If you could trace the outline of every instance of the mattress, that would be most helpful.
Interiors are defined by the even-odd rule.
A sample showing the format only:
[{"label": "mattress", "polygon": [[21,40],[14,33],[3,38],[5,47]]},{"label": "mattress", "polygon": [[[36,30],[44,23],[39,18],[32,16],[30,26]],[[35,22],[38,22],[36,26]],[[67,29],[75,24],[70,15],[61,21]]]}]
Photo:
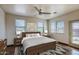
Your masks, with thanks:
[{"label": "mattress", "polygon": [[21,43],[23,44],[24,52],[25,52],[27,48],[38,45],[46,43],[55,42],[57,40],[49,38],[41,36],[37,37],[32,37],[28,38],[28,37],[23,38],[22,42]]}]

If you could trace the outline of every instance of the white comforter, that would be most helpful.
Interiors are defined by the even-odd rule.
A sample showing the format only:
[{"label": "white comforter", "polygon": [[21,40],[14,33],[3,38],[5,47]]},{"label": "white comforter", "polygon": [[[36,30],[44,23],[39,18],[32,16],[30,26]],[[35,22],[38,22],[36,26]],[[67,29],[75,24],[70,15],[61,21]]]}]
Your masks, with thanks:
[{"label": "white comforter", "polygon": [[24,48],[24,52],[25,52],[27,48],[41,44],[52,42],[56,41],[56,40],[45,37],[41,36],[37,37],[33,37],[27,38],[28,37],[23,38],[22,42],[20,43],[22,43]]}]

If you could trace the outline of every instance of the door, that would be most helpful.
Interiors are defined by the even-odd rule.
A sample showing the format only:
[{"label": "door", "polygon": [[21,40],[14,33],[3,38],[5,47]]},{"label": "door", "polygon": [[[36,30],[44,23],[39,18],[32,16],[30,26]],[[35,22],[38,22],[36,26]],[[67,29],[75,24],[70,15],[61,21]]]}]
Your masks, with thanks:
[{"label": "door", "polygon": [[71,39],[70,41],[72,42],[70,43],[76,46],[79,46],[79,21],[73,21],[70,23],[70,27]]}]

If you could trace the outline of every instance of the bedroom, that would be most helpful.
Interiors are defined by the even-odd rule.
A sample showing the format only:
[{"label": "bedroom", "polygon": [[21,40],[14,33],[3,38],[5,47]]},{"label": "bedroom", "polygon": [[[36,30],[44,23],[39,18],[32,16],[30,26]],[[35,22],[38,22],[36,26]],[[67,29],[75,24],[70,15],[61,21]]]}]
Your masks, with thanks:
[{"label": "bedroom", "polygon": [[[25,37],[25,34],[27,34],[26,36],[39,36],[39,39],[41,40],[38,41],[34,39],[36,41],[30,43],[34,43],[30,45],[33,45],[35,44],[35,42],[37,43],[41,42],[46,43],[47,39],[49,39],[49,40],[51,39],[55,41],[52,43],[50,43],[38,46],[34,48],[35,47],[27,49],[26,48],[26,52],[31,50],[31,53],[29,51],[28,54],[36,54],[51,55],[65,55],[69,54],[70,55],[75,55],[75,54],[79,55],[79,42],[78,35],[79,35],[78,31],[79,25],[78,27],[79,23],[79,5],[77,4],[1,4],[0,7],[0,38],[2,41],[1,43],[5,42],[4,41],[5,38],[7,42],[5,45],[6,47],[5,51],[6,49],[6,54],[11,55],[9,54],[16,55],[23,55],[26,53],[23,53],[23,48],[24,48],[22,44],[21,44],[23,37]],[[2,54],[4,53],[4,49],[2,49],[4,45],[2,44],[0,49]],[[40,39],[42,35],[44,39],[45,37],[46,39],[45,41],[44,41]],[[45,50],[47,51],[42,52],[40,51]],[[57,49],[56,52],[54,49]],[[69,53],[65,53],[68,51]],[[28,42],[30,40],[29,38]],[[65,46],[65,48],[62,47]],[[53,49],[51,49],[52,47]],[[67,49],[68,47],[68,50]]]}]

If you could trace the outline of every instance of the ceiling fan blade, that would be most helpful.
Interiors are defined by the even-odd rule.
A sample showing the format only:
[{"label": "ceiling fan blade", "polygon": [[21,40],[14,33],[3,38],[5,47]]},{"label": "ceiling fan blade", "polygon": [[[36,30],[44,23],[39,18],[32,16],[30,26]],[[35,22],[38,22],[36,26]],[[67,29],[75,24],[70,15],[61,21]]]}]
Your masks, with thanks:
[{"label": "ceiling fan blade", "polygon": [[41,12],[41,9],[36,8],[38,7],[33,7],[39,12]]},{"label": "ceiling fan blade", "polygon": [[50,14],[52,13],[46,12],[40,12],[43,14]]},{"label": "ceiling fan blade", "polygon": [[39,12],[39,15],[46,14],[52,14],[48,12],[41,12],[42,9],[38,9],[37,7],[33,7]]}]

